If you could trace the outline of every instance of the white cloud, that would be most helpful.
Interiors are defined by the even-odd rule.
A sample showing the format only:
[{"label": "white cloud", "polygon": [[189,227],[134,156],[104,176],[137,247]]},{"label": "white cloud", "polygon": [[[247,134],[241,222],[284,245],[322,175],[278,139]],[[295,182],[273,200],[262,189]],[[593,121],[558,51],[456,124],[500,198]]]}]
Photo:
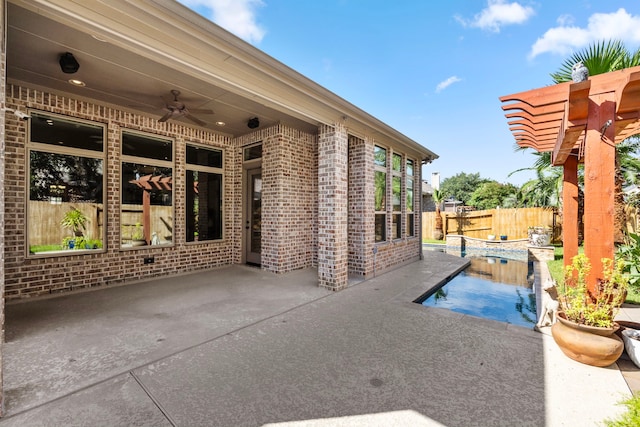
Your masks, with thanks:
[{"label": "white cloud", "polygon": [[504,0],[488,0],[488,6],[475,16],[472,20],[467,20],[458,16],[454,18],[465,26],[478,28],[495,32],[499,32],[502,26],[517,24],[521,24],[527,21],[536,12],[530,6],[523,6],[517,2],[508,3]]},{"label": "white cloud", "polygon": [[435,92],[438,93],[442,91],[451,85],[458,82],[462,81],[463,80],[456,76],[452,76],[447,79],[439,83],[436,87],[436,88]]},{"label": "white cloud", "polygon": [[249,42],[256,43],[260,42],[265,34],[265,30],[256,22],[255,10],[265,4],[260,0],[178,0],[188,7],[198,11],[211,20],[222,27],[241,38]]},{"label": "white cloud", "polygon": [[616,12],[607,14],[603,13],[596,13],[590,16],[586,28],[582,28],[568,24],[566,18],[562,17],[558,21],[560,25],[546,31],[533,45],[528,58],[532,59],[541,54],[548,53],[566,55],[577,49],[583,48],[594,42],[605,40],[618,39],[633,45],[640,45],[640,16],[629,15],[623,7]]}]

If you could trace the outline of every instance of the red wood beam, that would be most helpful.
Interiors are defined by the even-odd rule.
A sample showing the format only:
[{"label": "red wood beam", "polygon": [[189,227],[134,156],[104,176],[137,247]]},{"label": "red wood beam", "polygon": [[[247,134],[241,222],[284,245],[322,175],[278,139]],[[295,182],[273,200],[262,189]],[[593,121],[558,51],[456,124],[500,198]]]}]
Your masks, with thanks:
[{"label": "red wood beam", "polygon": [[151,228],[150,224],[151,220],[150,211],[150,191],[143,191],[143,231],[144,239],[148,246],[151,242],[150,241]]},{"label": "red wood beam", "polygon": [[578,160],[577,156],[569,156],[564,163],[563,168],[563,190],[562,195],[563,199],[563,218],[562,222],[563,242],[563,248],[564,252],[563,259],[565,266],[570,265],[573,257],[578,254],[579,238],[579,227],[578,206],[579,202],[578,181]]},{"label": "red wood beam", "polygon": [[[585,183],[584,187],[585,199],[584,209],[585,243],[585,253],[591,262],[592,268],[589,276],[588,287],[594,293],[596,289],[596,280],[603,277],[602,257],[613,259],[614,253],[614,194],[615,156],[615,92],[607,92],[590,96],[590,103],[585,145]],[[603,127],[608,120],[613,121],[609,127]]]}]

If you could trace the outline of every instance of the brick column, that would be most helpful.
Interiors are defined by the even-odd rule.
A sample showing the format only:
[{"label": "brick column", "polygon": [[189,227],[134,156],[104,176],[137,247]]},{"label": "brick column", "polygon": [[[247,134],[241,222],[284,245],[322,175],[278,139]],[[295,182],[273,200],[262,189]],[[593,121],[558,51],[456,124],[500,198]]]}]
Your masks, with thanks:
[{"label": "brick column", "polygon": [[340,290],[346,288],[348,281],[348,232],[347,228],[348,208],[348,142],[346,128],[341,123],[334,126],[322,125],[319,130],[318,147],[318,268],[319,286],[334,290]]},{"label": "brick column", "polygon": [[[3,347],[5,335],[5,302],[4,298],[5,290],[5,272],[4,268],[5,262],[4,233],[0,233],[0,417],[5,413],[3,377]],[[3,112],[0,116],[0,229],[5,231],[5,186],[5,115]],[[6,107],[6,41],[0,44],[0,107]],[[6,22],[5,16],[6,12],[4,1],[0,1],[0,16],[1,22]],[[2,31],[1,40],[5,41],[7,32],[5,25],[1,30]]]},{"label": "brick column", "polygon": [[349,172],[348,195],[349,202],[348,211],[348,231],[349,273],[364,277],[373,270],[372,254],[374,243],[375,228],[374,223],[374,192],[365,190],[374,187],[373,144],[371,140],[363,140],[350,135],[349,140]]}]

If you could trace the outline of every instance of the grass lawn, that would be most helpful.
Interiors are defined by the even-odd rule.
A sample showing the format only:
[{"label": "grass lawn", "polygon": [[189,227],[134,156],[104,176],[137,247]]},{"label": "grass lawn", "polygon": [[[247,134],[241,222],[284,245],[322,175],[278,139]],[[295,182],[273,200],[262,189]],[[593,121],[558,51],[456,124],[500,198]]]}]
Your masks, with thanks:
[{"label": "grass lawn", "polygon": [[[555,247],[554,261],[548,261],[547,264],[551,275],[554,280],[558,283],[562,283],[563,279],[563,247]],[[640,304],[640,289],[634,288],[629,288],[627,298],[625,302],[633,304]],[[583,249],[581,246],[579,249],[579,253],[583,253]]]},{"label": "grass lawn", "polygon": [[62,246],[58,244],[59,245],[31,245],[30,248],[30,252],[33,253],[42,252],[53,251],[57,251],[62,250]]}]

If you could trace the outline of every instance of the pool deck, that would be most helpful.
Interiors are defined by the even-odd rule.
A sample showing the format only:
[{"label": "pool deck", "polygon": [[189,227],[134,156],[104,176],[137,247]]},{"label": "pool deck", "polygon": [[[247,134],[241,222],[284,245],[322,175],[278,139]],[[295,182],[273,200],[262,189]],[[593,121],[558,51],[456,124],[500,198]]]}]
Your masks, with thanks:
[{"label": "pool deck", "polygon": [[[4,380],[7,414],[0,426],[88,425],[95,426],[319,426],[593,426],[625,409],[615,403],[631,395],[628,381],[639,369],[626,365],[596,368],[574,362],[562,354],[549,334],[416,304],[411,301],[466,264],[465,260],[436,251],[424,251],[424,259],[334,293],[317,287],[317,272],[311,268],[279,276],[246,266],[233,266],[200,273],[22,303],[6,305]],[[625,307],[621,314],[627,320],[640,321],[640,307]]]}]

